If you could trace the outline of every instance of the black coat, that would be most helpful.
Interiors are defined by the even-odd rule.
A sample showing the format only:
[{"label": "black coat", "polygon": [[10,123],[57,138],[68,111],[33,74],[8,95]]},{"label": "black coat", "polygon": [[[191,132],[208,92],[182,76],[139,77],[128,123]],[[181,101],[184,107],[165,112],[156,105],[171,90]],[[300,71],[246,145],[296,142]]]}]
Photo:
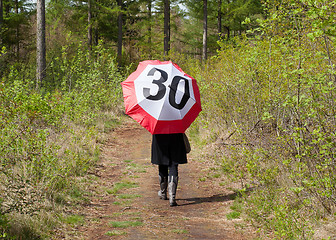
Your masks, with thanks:
[{"label": "black coat", "polygon": [[186,150],[184,142],[182,133],[178,133],[176,134],[156,134],[152,135],[152,146],[151,159],[151,163],[159,165],[169,165],[172,163],[183,164],[187,163],[187,159]]}]

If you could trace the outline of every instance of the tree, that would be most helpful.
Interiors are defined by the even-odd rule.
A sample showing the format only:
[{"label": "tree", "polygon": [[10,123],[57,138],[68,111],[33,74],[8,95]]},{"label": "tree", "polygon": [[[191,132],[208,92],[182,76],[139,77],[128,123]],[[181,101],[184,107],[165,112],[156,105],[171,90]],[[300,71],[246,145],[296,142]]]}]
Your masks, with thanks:
[{"label": "tree", "polygon": [[[19,34],[20,24],[17,24],[16,26],[15,33],[16,49],[16,56],[18,60],[19,58],[20,42],[20,38]],[[19,15],[19,1],[17,0],[15,0],[15,13],[18,17]]]},{"label": "tree", "polygon": [[170,0],[164,0],[164,55],[167,56],[170,49]]},{"label": "tree", "polygon": [[207,4],[207,0],[203,0],[203,45],[202,58],[204,62],[207,58],[207,37],[208,19],[207,21],[208,16],[207,11],[208,11]]},{"label": "tree", "polygon": [[34,9],[30,5],[32,4],[25,0],[10,0],[12,1],[4,0],[0,0],[0,42],[1,46],[6,46],[7,50],[6,59],[12,61],[22,60],[24,58],[19,58],[19,52],[26,51],[29,51],[21,46],[25,45],[29,45],[31,36],[30,25],[30,15]]},{"label": "tree", "polygon": [[122,43],[123,38],[123,34],[122,30],[123,26],[123,15],[122,11],[123,7],[123,3],[122,0],[118,0],[118,6],[120,9],[118,15],[118,36],[117,53],[117,57],[119,66],[121,65],[122,55],[122,49],[123,41]]},{"label": "tree", "polygon": [[88,0],[88,46],[91,51],[92,48],[92,0]]},{"label": "tree", "polygon": [[0,47],[2,43],[2,34],[3,18],[3,0],[0,0]]},{"label": "tree", "polygon": [[201,60],[207,58],[209,53],[214,52],[217,47],[217,15],[218,9],[217,11],[218,4],[214,5],[214,1],[207,1],[185,0],[184,5],[186,6],[187,10],[188,17],[184,18],[183,25],[183,38],[182,42],[184,42],[184,52],[200,59]]},{"label": "tree", "polygon": [[[222,3],[222,10],[223,10],[222,14],[224,27],[227,33],[227,39],[229,39],[230,35],[239,35],[243,32],[247,30],[247,25],[243,25],[242,22],[247,18],[254,18],[254,23],[255,21],[255,16],[262,13],[263,11],[261,0],[227,0]],[[257,24],[255,23],[253,27],[257,27]]]},{"label": "tree", "polygon": [[39,87],[46,75],[46,52],[45,31],[45,0],[37,0],[37,52],[37,58],[36,56],[37,64],[37,74],[36,88],[38,89]]},{"label": "tree", "polygon": [[147,4],[148,12],[148,43],[149,53],[149,57],[150,59],[152,55],[151,51],[152,47],[151,49],[152,41],[152,23],[151,25],[152,17],[152,0],[148,0],[148,6]]},{"label": "tree", "polygon": [[218,6],[217,21],[218,36],[218,40],[221,40],[222,34],[222,9],[221,11],[222,4],[222,0],[218,0]]}]

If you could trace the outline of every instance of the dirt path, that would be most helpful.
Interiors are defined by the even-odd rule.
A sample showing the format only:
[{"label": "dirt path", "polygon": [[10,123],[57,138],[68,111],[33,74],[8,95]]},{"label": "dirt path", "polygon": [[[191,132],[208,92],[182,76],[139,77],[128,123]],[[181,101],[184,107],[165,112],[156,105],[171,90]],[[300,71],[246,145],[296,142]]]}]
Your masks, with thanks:
[{"label": "dirt path", "polygon": [[204,164],[198,162],[196,158],[192,153],[188,155],[188,164],[179,166],[180,178],[177,195],[178,207],[169,207],[169,202],[158,199],[157,192],[159,188],[157,166],[150,164],[150,153],[151,135],[143,128],[130,119],[122,126],[114,131],[110,136],[103,150],[102,161],[96,173],[96,185],[90,186],[95,193],[91,198],[91,202],[82,213],[85,217],[85,224],[77,229],[78,239],[201,239],[248,239],[252,238],[245,223],[241,219],[227,220],[226,214],[232,211],[230,207],[235,197],[233,193],[211,181],[200,181],[203,173]]}]

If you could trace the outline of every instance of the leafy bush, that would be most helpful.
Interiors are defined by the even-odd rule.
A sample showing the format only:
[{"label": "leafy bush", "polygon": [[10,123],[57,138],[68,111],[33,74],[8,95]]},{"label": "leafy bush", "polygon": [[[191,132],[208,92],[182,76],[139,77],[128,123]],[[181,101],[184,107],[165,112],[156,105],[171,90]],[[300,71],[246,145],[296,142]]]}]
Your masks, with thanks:
[{"label": "leafy bush", "polygon": [[281,3],[277,1],[264,1],[269,15],[267,19],[260,22],[260,36],[253,32],[254,38],[239,37],[230,43],[220,43],[221,51],[203,68],[192,66],[184,70],[197,78],[201,91],[203,112],[197,122],[199,128],[209,128],[208,141],[216,141],[217,149],[215,155],[225,174],[229,174],[234,180],[240,183],[242,190],[253,187],[254,191],[246,194],[246,213],[266,232],[271,232],[274,239],[305,239],[313,237],[314,231],[323,217],[335,217],[336,202],[335,133],[336,126],[335,115],[336,109],[335,100],[335,27],[330,18],[336,16],[333,10],[334,4],[329,1],[320,1],[316,2],[287,0]]},{"label": "leafy bush", "polygon": [[[86,173],[97,161],[99,154],[98,136],[100,131],[105,131],[99,127],[100,122],[114,118],[113,113],[118,106],[121,99],[121,75],[117,69],[112,56],[101,48],[97,48],[95,55],[91,56],[81,51],[79,46],[76,55],[68,56],[64,49],[63,58],[54,59],[48,72],[53,73],[56,68],[58,74],[54,75],[50,74],[46,82],[53,80],[55,84],[49,86],[45,83],[40,91],[35,91],[34,76],[27,76],[24,68],[12,68],[8,75],[4,76],[0,83],[0,200],[2,198],[0,216],[1,216],[0,229],[6,229],[20,235],[27,226],[17,226],[24,223],[15,220],[20,215],[25,218],[30,216],[33,222],[40,218],[43,222],[43,209],[50,208],[50,202],[54,202],[76,184],[76,177]],[[48,233],[47,229],[31,229],[32,233],[21,237],[35,235],[44,236]],[[60,74],[60,69],[65,70]],[[9,220],[9,226],[5,220]]]}]

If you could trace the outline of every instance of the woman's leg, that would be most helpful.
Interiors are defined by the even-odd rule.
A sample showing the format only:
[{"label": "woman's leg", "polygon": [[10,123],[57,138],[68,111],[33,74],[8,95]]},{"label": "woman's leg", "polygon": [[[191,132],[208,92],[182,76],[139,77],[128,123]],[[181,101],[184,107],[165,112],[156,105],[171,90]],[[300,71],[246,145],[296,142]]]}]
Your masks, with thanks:
[{"label": "woman's leg", "polygon": [[176,193],[178,181],[178,164],[176,164],[172,163],[169,167],[169,171],[168,186],[169,198],[170,206],[177,206],[176,200]]},{"label": "woman's leg", "polygon": [[164,200],[167,200],[167,195],[168,177],[168,166],[163,165],[159,165],[158,170],[159,168],[159,175],[160,189],[158,193],[159,197]]},{"label": "woman's leg", "polygon": [[178,175],[178,164],[174,163],[173,163],[169,166],[168,167],[169,177],[176,177],[177,179]]}]

